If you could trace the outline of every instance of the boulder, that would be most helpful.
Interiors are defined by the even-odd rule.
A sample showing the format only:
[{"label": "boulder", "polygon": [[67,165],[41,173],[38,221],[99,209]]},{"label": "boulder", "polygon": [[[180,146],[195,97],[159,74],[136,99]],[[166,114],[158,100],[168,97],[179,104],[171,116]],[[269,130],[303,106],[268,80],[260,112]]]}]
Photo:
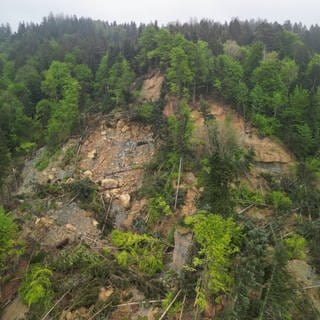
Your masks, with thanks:
[{"label": "boulder", "polygon": [[93,174],[92,171],[88,170],[87,170],[83,173],[84,177],[91,179]]},{"label": "boulder", "polygon": [[131,198],[129,194],[121,194],[119,197],[120,204],[125,208],[128,209],[130,205],[130,202]]},{"label": "boulder", "polygon": [[114,189],[119,187],[119,184],[117,180],[109,178],[108,178],[101,180],[101,186],[105,189]]},{"label": "boulder", "polygon": [[88,158],[91,159],[95,159],[97,156],[97,151],[98,150],[94,149],[89,152],[88,153]]},{"label": "boulder", "polygon": [[193,245],[193,238],[191,230],[186,228],[180,227],[178,227],[175,232],[174,234],[174,238],[175,244],[173,254],[173,269],[179,273],[182,269],[184,265],[188,264],[190,262],[191,252]]},{"label": "boulder", "polygon": [[105,302],[110,298],[114,291],[113,288],[111,288],[107,289],[103,287],[101,288],[100,289],[98,299],[100,301]]}]

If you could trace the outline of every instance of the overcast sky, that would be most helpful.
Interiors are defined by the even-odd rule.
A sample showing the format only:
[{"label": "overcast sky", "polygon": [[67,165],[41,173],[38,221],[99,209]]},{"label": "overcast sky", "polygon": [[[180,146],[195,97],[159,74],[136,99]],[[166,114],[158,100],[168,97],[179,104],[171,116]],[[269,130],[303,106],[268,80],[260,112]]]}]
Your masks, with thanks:
[{"label": "overcast sky", "polygon": [[181,21],[188,21],[192,18],[208,18],[223,22],[232,18],[237,17],[241,19],[261,18],[265,18],[271,21],[283,22],[286,20],[301,22],[307,25],[315,24],[320,22],[320,0],[215,0],[0,0],[0,23],[4,23],[9,22],[14,30],[20,21],[31,22],[39,22],[52,11],[55,15],[61,13],[112,21],[125,22],[133,21],[140,22],[148,22],[156,20],[161,24],[178,20]]}]

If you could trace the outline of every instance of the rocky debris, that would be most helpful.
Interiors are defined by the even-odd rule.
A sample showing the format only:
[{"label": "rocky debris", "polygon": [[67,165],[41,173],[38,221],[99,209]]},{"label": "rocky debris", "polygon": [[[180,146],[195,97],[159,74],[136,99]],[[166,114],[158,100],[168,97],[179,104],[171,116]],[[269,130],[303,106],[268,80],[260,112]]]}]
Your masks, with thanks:
[{"label": "rocky debris", "polygon": [[175,242],[173,254],[173,269],[178,272],[181,272],[184,265],[188,264],[190,262],[191,252],[193,245],[193,236],[191,230],[186,228],[180,227],[179,227],[175,230],[174,237],[174,242]]},{"label": "rocky debris", "polygon": [[121,222],[120,228],[126,230],[130,230],[135,218],[137,218],[137,217],[145,207],[147,204],[147,200],[145,199],[140,199],[142,200],[137,200],[133,201],[130,209],[127,213],[123,220]]},{"label": "rocky debris", "polygon": [[78,233],[86,235],[90,235],[93,237],[99,237],[99,232],[96,226],[95,220],[93,218],[91,213],[82,209],[80,209],[76,203],[72,203],[57,210],[48,210],[48,214],[58,225],[63,226],[69,225],[69,230],[71,225],[76,229]]},{"label": "rocky debris", "polygon": [[186,193],[183,205],[180,209],[181,214],[185,216],[187,216],[195,214],[197,210],[196,203],[196,201],[198,197],[200,192],[197,186],[197,180],[193,173],[191,172],[186,172],[183,176],[182,182],[180,186],[181,189],[185,189]]},{"label": "rocky debris", "polygon": [[319,300],[320,298],[319,293],[320,279],[317,275],[313,269],[306,261],[302,260],[290,260],[287,265],[288,270],[297,282],[301,284],[303,288],[306,288],[308,294],[312,300],[314,305],[320,313],[320,304]]},{"label": "rocky debris", "polygon": [[114,221],[115,227],[120,230],[123,223],[126,219],[128,214],[126,209],[121,205],[120,201],[116,199],[116,200],[113,201],[112,204],[110,212],[110,216],[113,218],[114,218],[115,223]]},{"label": "rocky debris", "polygon": [[93,218],[92,213],[79,208],[75,202],[65,206],[57,209],[47,210],[47,215],[29,222],[24,227],[23,233],[25,238],[31,239],[36,242],[40,243],[45,248],[59,248],[76,241],[82,237],[90,239],[99,239],[100,233],[98,226],[98,222]]},{"label": "rocky debris", "polygon": [[82,307],[72,312],[70,311],[63,311],[59,319],[62,320],[85,320],[90,319],[91,315],[91,312],[86,308]]},{"label": "rocky debris", "polygon": [[77,142],[73,139],[70,139],[62,148],[60,153],[56,154],[51,158],[48,166],[44,170],[40,171],[35,167],[41,160],[45,155],[46,149],[42,148],[38,150],[33,158],[25,161],[25,164],[21,174],[21,180],[22,182],[18,189],[16,193],[20,195],[21,194],[27,194],[33,192],[34,185],[39,184],[45,184],[49,182],[55,182],[64,180],[73,175],[74,168],[70,165],[63,169],[63,160],[66,152],[69,148],[74,146]]},{"label": "rocky debris", "polygon": [[159,72],[157,72],[152,74],[145,80],[144,80],[140,94],[140,98],[142,101],[151,102],[155,102],[159,100],[160,98],[162,86],[164,81],[164,76]]},{"label": "rocky debris", "polygon": [[295,279],[299,282],[305,287],[316,285],[320,285],[320,280],[313,269],[306,261],[302,260],[290,260],[288,263],[288,269],[291,274],[294,275]]},{"label": "rocky debris", "polygon": [[[142,183],[143,171],[142,167],[151,160],[155,152],[155,143],[152,132],[150,127],[135,123],[130,122],[119,116],[112,119],[107,117],[97,120],[99,124],[95,124],[96,129],[90,133],[83,143],[81,150],[81,160],[79,164],[84,176],[86,176],[96,183],[100,183],[103,189],[111,189],[107,194],[117,197],[123,194],[129,194],[133,191],[139,189]],[[88,155],[96,155],[93,157],[88,157]]]},{"label": "rocky debris", "polygon": [[29,309],[28,308],[28,307],[23,304],[19,298],[20,297],[17,297],[4,309],[1,315],[1,319],[4,320],[21,320],[25,319],[25,316]]},{"label": "rocky debris", "polygon": [[110,319],[115,320],[120,320],[127,319],[134,320],[145,319],[152,320],[156,319],[156,316],[159,312],[158,308],[154,307],[148,303],[136,303],[134,302],[149,301],[145,297],[140,291],[135,288],[132,288],[123,292],[123,295],[127,297],[132,297],[128,300],[127,300],[115,309],[115,310],[111,315]]},{"label": "rocky debris", "polygon": [[98,301],[106,302],[111,296],[113,294],[114,290],[113,288],[109,288],[107,289],[103,287],[101,288],[100,289],[98,297]]}]

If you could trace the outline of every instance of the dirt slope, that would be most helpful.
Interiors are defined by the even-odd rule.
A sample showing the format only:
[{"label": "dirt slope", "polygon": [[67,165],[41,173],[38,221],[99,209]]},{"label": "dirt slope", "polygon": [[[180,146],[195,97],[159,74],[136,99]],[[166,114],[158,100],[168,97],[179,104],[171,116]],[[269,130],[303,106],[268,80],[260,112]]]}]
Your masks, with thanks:
[{"label": "dirt slope", "polygon": [[158,70],[157,72],[151,73],[143,83],[140,94],[140,98],[142,101],[149,102],[155,102],[159,100],[161,93],[162,86],[164,81],[164,77]]}]

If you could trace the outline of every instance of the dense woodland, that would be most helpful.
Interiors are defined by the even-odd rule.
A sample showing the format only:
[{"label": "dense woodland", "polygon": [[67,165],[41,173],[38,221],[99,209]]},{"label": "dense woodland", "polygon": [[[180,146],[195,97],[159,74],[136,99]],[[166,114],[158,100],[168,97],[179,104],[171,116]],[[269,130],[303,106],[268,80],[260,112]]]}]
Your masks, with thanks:
[{"label": "dense woodland", "polygon": [[[289,274],[286,267],[289,260],[296,259],[307,260],[319,273],[320,217],[320,25],[308,27],[287,21],[284,25],[263,21],[240,21],[236,19],[224,24],[208,20],[159,27],[157,22],[147,25],[109,23],[82,18],[49,15],[41,24],[20,24],[17,32],[12,32],[9,25],[0,26],[0,184],[4,208],[0,210],[0,282],[5,283],[9,263],[28,253],[28,245],[19,238],[20,225],[10,213],[17,205],[11,193],[19,182],[19,175],[25,159],[33,156],[37,149],[46,146],[46,152],[38,167],[45,168],[51,158],[71,136],[77,136],[83,132],[91,115],[123,112],[135,121],[153,126],[163,143],[156,157],[146,169],[146,185],[137,195],[148,198],[149,223],[132,233],[106,229],[102,237],[109,237],[113,245],[119,249],[118,253],[105,252],[98,254],[81,245],[69,252],[65,249],[55,259],[36,254],[19,290],[21,298],[30,308],[29,319],[40,319],[63,294],[55,283],[55,274],[67,276],[76,270],[84,274],[88,282],[102,281],[120,266],[124,271],[130,265],[144,275],[147,284],[164,270],[164,245],[159,237],[153,237],[152,227],[160,220],[173,214],[182,195],[172,185],[179,173],[179,160],[184,159],[184,167],[195,172],[203,191],[198,200],[199,213],[178,223],[192,229],[196,245],[193,261],[179,277],[174,277],[157,294],[166,296],[164,311],[179,290],[183,292],[176,301],[173,309],[179,315],[185,295],[194,305],[194,319],[201,319],[209,302],[229,301],[215,319],[320,319],[319,315],[308,295]],[[222,132],[209,116],[210,147],[201,153],[199,161],[194,162],[194,148],[191,137],[194,126],[190,117],[190,109],[198,105],[203,114],[207,115],[208,99],[216,99],[229,105],[257,130],[262,137],[268,136],[284,144],[297,160],[291,171],[281,176],[264,175],[268,190],[266,195],[238,181],[253,165],[253,151],[240,148],[231,132]],[[137,99],[143,76],[157,69],[165,76],[165,85],[159,103],[139,103]],[[259,226],[247,216],[237,214],[236,208],[252,205],[272,208],[274,215],[267,225]],[[82,202],[94,202],[95,189],[87,180],[74,186],[83,197]],[[176,115],[164,120],[162,113],[166,96],[175,97],[178,107]],[[59,195],[64,186],[48,186],[44,192]],[[288,235],[287,223],[294,215],[298,217],[290,226]],[[104,270],[106,256],[109,260],[108,271]],[[57,314],[51,319],[58,319],[59,307],[52,312]],[[112,305],[103,312],[111,312]],[[78,300],[75,307],[83,306]],[[174,311],[166,317],[174,317]]]}]

